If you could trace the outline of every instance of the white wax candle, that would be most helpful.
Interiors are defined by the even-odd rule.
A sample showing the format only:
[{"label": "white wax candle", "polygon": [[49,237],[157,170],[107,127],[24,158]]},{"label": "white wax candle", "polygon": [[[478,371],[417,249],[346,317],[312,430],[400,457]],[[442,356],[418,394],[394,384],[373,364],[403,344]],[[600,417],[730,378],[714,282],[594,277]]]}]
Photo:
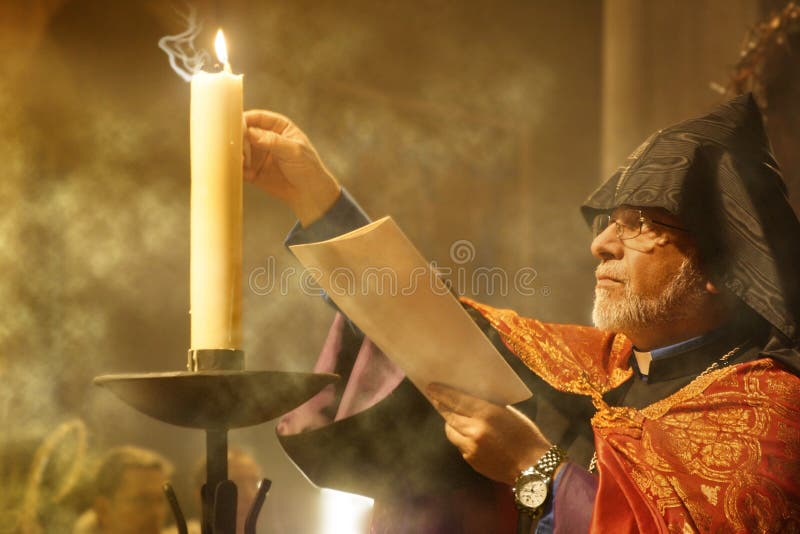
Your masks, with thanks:
[{"label": "white wax candle", "polygon": [[191,84],[191,108],[190,131],[191,157],[191,238],[190,283],[191,349],[242,349],[241,311],[242,287],[242,119],[243,109],[242,76],[232,74],[225,58],[221,57],[225,64],[225,71],[217,73],[200,72],[193,76]]}]

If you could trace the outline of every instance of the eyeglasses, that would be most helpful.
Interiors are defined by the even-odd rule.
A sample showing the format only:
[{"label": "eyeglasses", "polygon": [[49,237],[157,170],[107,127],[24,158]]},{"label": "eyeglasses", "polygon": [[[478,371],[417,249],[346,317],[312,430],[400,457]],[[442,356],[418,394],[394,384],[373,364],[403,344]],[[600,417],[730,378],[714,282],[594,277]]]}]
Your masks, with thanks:
[{"label": "eyeglasses", "polygon": [[650,225],[655,224],[681,231],[688,231],[687,229],[666,223],[644,216],[642,210],[633,208],[624,208],[616,208],[611,214],[599,214],[595,216],[592,226],[593,236],[596,237],[602,233],[612,222],[616,225],[616,237],[621,240],[625,240],[632,239],[639,236],[642,232],[644,225]]}]

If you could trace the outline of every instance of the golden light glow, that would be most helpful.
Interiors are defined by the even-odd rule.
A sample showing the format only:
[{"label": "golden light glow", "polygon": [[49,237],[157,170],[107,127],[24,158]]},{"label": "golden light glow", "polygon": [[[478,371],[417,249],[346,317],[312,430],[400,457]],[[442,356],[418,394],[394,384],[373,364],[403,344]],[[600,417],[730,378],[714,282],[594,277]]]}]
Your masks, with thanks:
[{"label": "golden light glow", "polygon": [[216,35],[215,42],[215,46],[216,54],[219,60],[222,64],[227,66],[229,62],[228,57],[227,49],[225,39],[223,33],[221,29],[219,29]]},{"label": "golden light glow", "polygon": [[322,518],[322,529],[318,534],[364,534],[369,532],[372,519],[373,499],[359,495],[323,488],[321,492]]}]

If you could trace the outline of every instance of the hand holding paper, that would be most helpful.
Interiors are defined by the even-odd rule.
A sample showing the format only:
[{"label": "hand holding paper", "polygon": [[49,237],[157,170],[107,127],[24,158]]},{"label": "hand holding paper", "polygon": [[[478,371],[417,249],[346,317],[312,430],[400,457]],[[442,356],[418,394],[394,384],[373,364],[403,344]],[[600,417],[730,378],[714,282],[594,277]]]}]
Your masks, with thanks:
[{"label": "hand holding paper", "polygon": [[535,463],[549,449],[551,445],[533,422],[523,414],[511,406],[502,406],[494,404],[439,384],[432,384],[427,389],[427,396],[446,421],[445,432],[448,440],[458,448],[465,460],[477,471],[489,478],[512,486],[515,479],[522,470]]}]

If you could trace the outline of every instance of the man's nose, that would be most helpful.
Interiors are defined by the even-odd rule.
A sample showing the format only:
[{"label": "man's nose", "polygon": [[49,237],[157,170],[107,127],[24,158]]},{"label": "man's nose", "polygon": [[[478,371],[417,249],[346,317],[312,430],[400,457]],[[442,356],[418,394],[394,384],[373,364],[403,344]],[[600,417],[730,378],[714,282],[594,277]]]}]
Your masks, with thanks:
[{"label": "man's nose", "polygon": [[623,245],[616,232],[616,224],[613,222],[592,240],[590,247],[592,255],[601,260],[621,259],[624,249]]}]

